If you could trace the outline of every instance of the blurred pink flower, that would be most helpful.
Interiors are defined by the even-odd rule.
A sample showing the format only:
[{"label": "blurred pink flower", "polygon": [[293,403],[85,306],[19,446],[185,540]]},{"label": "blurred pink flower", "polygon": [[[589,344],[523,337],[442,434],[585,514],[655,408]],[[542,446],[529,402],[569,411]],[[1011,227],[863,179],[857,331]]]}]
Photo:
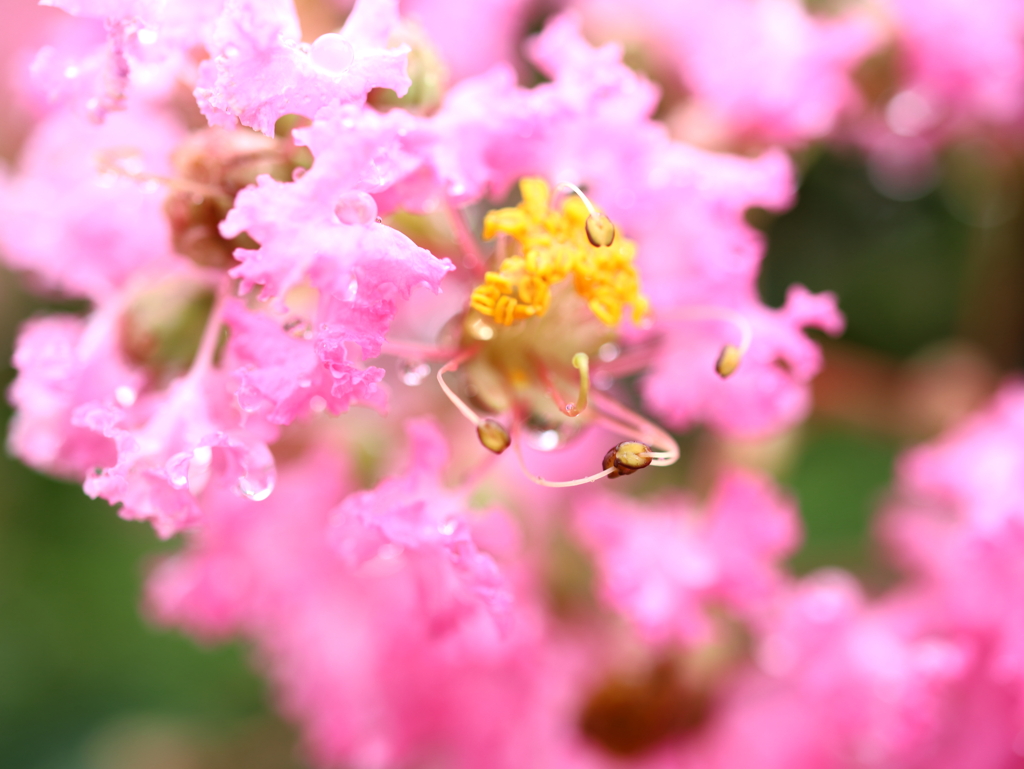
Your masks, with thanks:
[{"label": "blurred pink flower", "polygon": [[888,0],[887,4],[895,17],[895,34],[903,68],[900,92],[887,107],[887,117],[891,128],[900,134],[911,135],[937,128],[949,132],[986,123],[1000,125],[1019,121],[1024,111],[1024,8],[1014,0],[992,0],[981,5],[962,0]]},{"label": "blurred pink flower", "polygon": [[593,552],[601,575],[601,591],[606,601],[636,624],[640,632],[652,643],[676,640],[690,644],[707,641],[710,629],[706,613],[710,607],[724,607],[744,613],[755,612],[771,600],[780,580],[777,563],[794,549],[799,537],[794,509],[780,498],[765,479],[737,471],[719,479],[702,514],[698,514],[692,501],[684,498],[637,502],[605,495],[591,495],[576,507],[575,523],[581,539]]},{"label": "blurred pink flower", "polygon": [[854,69],[879,45],[882,36],[867,14],[855,9],[835,18],[821,18],[809,13],[798,0],[721,0],[717,2],[646,0],[626,5],[603,0],[582,0],[581,4],[601,34],[618,35],[619,29],[632,30],[670,64],[692,96],[691,117],[707,123],[719,134],[718,141],[751,141],[770,144],[799,145],[829,135],[844,112],[859,106],[859,96],[851,78]]}]

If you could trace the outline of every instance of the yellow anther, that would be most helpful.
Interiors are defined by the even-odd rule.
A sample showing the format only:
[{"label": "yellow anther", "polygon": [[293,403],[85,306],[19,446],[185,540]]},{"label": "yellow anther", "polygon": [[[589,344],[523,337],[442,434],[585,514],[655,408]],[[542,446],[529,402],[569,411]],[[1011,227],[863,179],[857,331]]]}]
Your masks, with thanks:
[{"label": "yellow anther", "polygon": [[649,466],[653,462],[651,448],[638,441],[625,441],[610,449],[603,461],[603,470],[613,470],[607,477],[614,478],[624,475],[629,475]]},{"label": "yellow anther", "polygon": [[716,363],[716,372],[723,378],[729,377],[736,369],[739,365],[742,359],[742,354],[741,350],[733,345],[729,344],[724,346]]},{"label": "yellow anther", "polygon": [[485,239],[504,233],[520,244],[522,254],[505,258],[496,272],[488,272],[482,285],[474,291],[469,305],[503,325],[510,325],[517,320],[543,315],[550,305],[552,286],[572,276],[575,290],[587,303],[599,320],[610,326],[619,324],[625,305],[631,305],[633,320],[638,321],[647,313],[648,303],[640,292],[639,277],[633,264],[635,246],[631,241],[615,237],[615,227],[608,218],[578,197],[566,198],[559,211],[549,208],[551,193],[546,181],[536,178],[525,178],[520,181],[521,203],[515,208],[493,210],[485,217],[483,232]]},{"label": "yellow anther", "polygon": [[494,420],[489,418],[484,418],[477,426],[478,437],[482,445],[489,450],[496,454],[501,454],[511,444],[511,439],[508,432],[501,424]]},{"label": "yellow anther", "polygon": [[512,281],[507,277],[489,270],[485,275],[485,284],[495,287],[501,293],[510,293],[512,288]]}]

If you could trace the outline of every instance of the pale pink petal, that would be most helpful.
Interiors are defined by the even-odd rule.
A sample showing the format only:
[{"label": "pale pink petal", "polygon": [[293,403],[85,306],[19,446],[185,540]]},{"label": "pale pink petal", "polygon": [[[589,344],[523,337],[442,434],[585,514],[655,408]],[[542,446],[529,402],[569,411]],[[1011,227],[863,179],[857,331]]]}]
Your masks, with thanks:
[{"label": "pale pink petal", "polygon": [[601,495],[592,496],[576,507],[576,530],[597,559],[602,597],[613,607],[627,616],[650,643],[676,640],[688,644],[707,640],[709,629],[707,610],[719,604],[741,612],[753,612],[767,602],[779,588],[779,562],[794,550],[798,537],[797,521],[791,504],[782,500],[765,479],[736,471],[719,479],[704,514],[699,513],[692,502],[683,498],[638,502]]},{"label": "pale pink petal", "polygon": [[211,124],[233,129],[237,121],[273,137],[276,120],[287,114],[297,114],[313,118],[323,106],[342,104],[363,104],[371,88],[389,88],[404,96],[411,82],[406,72],[407,46],[387,48],[387,34],[397,21],[397,0],[359,0],[342,32],[323,35],[310,46],[301,43],[298,21],[290,1],[258,2],[254,0],[228,0],[208,44],[212,58],[201,65],[195,94],[201,110]]}]

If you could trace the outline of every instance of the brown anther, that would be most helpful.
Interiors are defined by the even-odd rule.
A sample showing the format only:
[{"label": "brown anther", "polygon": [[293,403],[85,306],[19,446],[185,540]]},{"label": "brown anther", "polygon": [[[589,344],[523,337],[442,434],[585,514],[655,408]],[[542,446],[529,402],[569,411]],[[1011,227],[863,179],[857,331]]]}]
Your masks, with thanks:
[{"label": "brown anther", "polygon": [[624,475],[629,475],[650,465],[652,460],[650,447],[637,441],[625,441],[612,448],[606,455],[603,461],[603,469],[615,468],[607,477],[614,478]]},{"label": "brown anther", "polygon": [[716,372],[723,378],[729,377],[738,367],[742,359],[742,354],[739,348],[730,344],[724,346],[716,363]]},{"label": "brown anther", "polygon": [[494,420],[488,418],[482,420],[477,427],[477,431],[480,442],[486,448],[496,454],[500,454],[508,448],[511,442],[510,436],[508,432],[501,424]]},{"label": "brown anther", "polygon": [[585,223],[585,231],[591,244],[596,247],[608,247],[614,242],[615,236],[615,227],[611,220],[603,213],[596,213],[588,216]]}]

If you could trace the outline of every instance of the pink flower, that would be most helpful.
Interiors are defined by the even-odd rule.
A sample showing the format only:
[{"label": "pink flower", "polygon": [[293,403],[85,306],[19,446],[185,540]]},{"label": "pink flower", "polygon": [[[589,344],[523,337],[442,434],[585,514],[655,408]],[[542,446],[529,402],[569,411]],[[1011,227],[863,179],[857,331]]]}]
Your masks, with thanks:
[{"label": "pink flower", "polygon": [[608,604],[625,614],[651,643],[675,640],[690,644],[707,640],[709,630],[706,612],[711,605],[723,605],[742,613],[756,613],[776,592],[780,578],[777,562],[794,550],[799,534],[794,510],[762,478],[736,471],[720,478],[702,515],[697,514],[692,501],[683,498],[641,503],[595,495],[577,506],[575,520],[581,539],[593,550],[601,576],[601,591]]},{"label": "pink flower", "polygon": [[10,389],[9,398],[17,410],[8,435],[9,447],[16,456],[37,469],[81,480],[93,467],[113,464],[116,448],[107,438],[72,423],[72,412],[83,403],[113,404],[134,400],[142,379],[141,372],[130,368],[112,343],[116,340],[109,318],[95,317],[89,322],[76,317],[55,315],[30,321],[22,328],[16,343],[13,364],[18,374]]},{"label": "pink flower", "polygon": [[713,765],[742,766],[752,761],[765,766],[844,767],[856,763],[884,767],[951,766],[967,765],[942,761],[943,739],[954,731],[964,712],[957,709],[971,684],[975,648],[969,643],[937,633],[917,621],[918,611],[912,604],[869,605],[851,578],[839,572],[823,572],[804,579],[783,601],[776,602],[775,612],[762,627],[757,656],[761,672],[743,674],[728,694],[720,718],[708,734]]},{"label": "pink flower", "polygon": [[526,25],[530,3],[525,0],[483,0],[467,3],[456,0],[404,0],[401,4],[403,16],[420,23],[428,34],[431,42],[437,46],[452,77],[456,80],[479,74],[493,65],[514,60],[517,45]]},{"label": "pink flower", "polygon": [[993,0],[980,6],[963,0],[890,0],[889,5],[895,17],[897,42],[902,55],[904,91],[896,96],[887,109],[890,126],[900,134],[913,134],[944,124],[947,130],[979,123],[1006,124],[1021,118],[1024,102],[1024,10],[1015,0]]},{"label": "pink flower", "polygon": [[403,96],[411,83],[406,72],[407,46],[387,48],[388,37],[397,21],[397,0],[359,0],[340,33],[325,34],[308,46],[301,45],[298,20],[290,1],[227,0],[224,12],[217,21],[207,45],[212,58],[200,66],[195,94],[201,110],[211,124],[233,129],[237,121],[273,137],[275,121],[287,114],[299,114],[312,118],[324,105],[361,104],[373,87],[390,88]]},{"label": "pink flower", "polygon": [[[718,331],[699,333],[668,319],[663,325],[665,336],[662,348],[642,386],[646,403],[672,426],[685,427],[699,420],[727,434],[758,436],[804,420],[811,410],[809,384],[824,364],[819,347],[804,334],[804,328],[818,328],[835,335],[843,330],[844,322],[831,293],[814,295],[799,285],[790,287],[785,305],[779,310],[766,309],[756,299],[740,304],[731,312],[750,328],[750,344],[737,371],[724,379],[715,372],[715,364],[725,344],[736,343],[737,329],[729,314],[702,313],[699,308],[690,311],[693,318]],[[684,309],[679,316],[685,321],[687,313]]]},{"label": "pink flower", "polygon": [[[369,193],[387,186],[402,167],[399,139],[402,123],[353,107],[330,107],[311,128],[297,131],[297,140],[308,145],[315,156],[314,167],[295,182],[281,183],[263,175],[256,186],[241,191],[220,230],[228,239],[245,231],[261,244],[257,250],[237,249],[234,255],[242,262],[231,274],[241,279],[243,292],[255,283],[263,286],[260,297],[286,303],[288,291],[307,281],[319,292],[315,308],[308,319],[315,356],[335,380],[330,389],[332,412],[344,408],[352,397],[382,406],[384,397],[375,387],[381,375],[380,369],[363,370],[350,359],[349,346],[358,347],[364,358],[377,357],[399,299],[407,299],[415,286],[422,284],[437,292],[441,278],[453,268],[449,260],[439,260],[398,231],[376,221],[376,203]],[[272,354],[279,360],[299,353],[299,346],[282,338]],[[289,395],[283,392],[270,398],[278,403]],[[287,418],[279,410],[276,419]]]},{"label": "pink flower", "polygon": [[649,0],[624,6],[593,0],[582,3],[603,33],[618,37],[622,30],[640,29],[647,46],[651,46],[673,66],[694,100],[687,108],[717,130],[715,139],[723,144],[731,140],[798,145],[829,135],[843,113],[858,105],[859,97],[851,73],[878,45],[880,36],[865,14],[856,10],[834,19],[815,18],[796,0],[725,0],[718,2]]},{"label": "pink flower", "polygon": [[430,423],[410,426],[413,456],[411,468],[374,489],[342,498],[344,486],[337,456],[320,449],[283,469],[277,491],[265,502],[254,503],[219,491],[187,551],[164,562],[150,578],[150,601],[157,616],[211,638],[237,633],[253,639],[286,713],[301,721],[307,746],[319,763],[398,767],[433,757],[468,769],[488,757],[497,766],[512,766],[525,757],[499,715],[517,717],[526,736],[533,732],[544,686],[528,607],[518,607],[516,623],[501,633],[494,619],[510,610],[508,590],[494,561],[474,547],[470,521],[458,495],[440,488],[438,474],[446,463],[444,443]]},{"label": "pink flower", "polygon": [[1024,446],[1020,439],[1024,426],[1024,385],[1012,381],[1001,390],[986,409],[971,417],[933,443],[912,450],[901,459],[899,469],[901,494],[918,503],[924,502],[939,510],[946,510],[979,534],[997,538],[1008,525],[1024,525]]},{"label": "pink flower", "polygon": [[71,112],[55,112],[38,125],[23,152],[17,175],[0,176],[0,240],[7,263],[17,269],[30,271],[44,288],[100,300],[120,289],[133,275],[170,256],[170,231],[162,209],[164,191],[158,184],[139,181],[131,176],[167,175],[171,151],[182,136],[181,128],[162,112],[140,109],[114,115],[102,126],[95,126]]}]

